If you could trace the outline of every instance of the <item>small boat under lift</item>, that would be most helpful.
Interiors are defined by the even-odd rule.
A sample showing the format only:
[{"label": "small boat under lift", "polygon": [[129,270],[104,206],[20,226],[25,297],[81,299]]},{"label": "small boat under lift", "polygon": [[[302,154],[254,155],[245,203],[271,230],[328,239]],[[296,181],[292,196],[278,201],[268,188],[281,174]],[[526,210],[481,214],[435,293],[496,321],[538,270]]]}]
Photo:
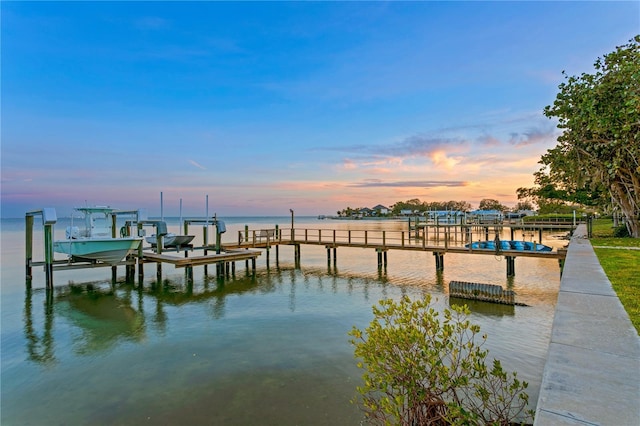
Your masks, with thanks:
[{"label": "small boat under lift", "polygon": [[[168,233],[163,236],[163,248],[176,247],[183,247],[188,245],[196,237],[193,235],[177,235],[173,233]],[[153,246],[157,246],[157,238],[155,234],[145,238],[147,242]]]},{"label": "small boat under lift", "polygon": [[80,207],[74,209],[84,214],[85,229],[73,225],[66,228],[64,240],[57,240],[53,242],[53,251],[60,253],[64,253],[75,259],[102,262],[113,265],[119,263],[130,253],[138,250],[142,242],[142,237],[113,237],[112,228],[112,216],[116,209],[101,207]]}]

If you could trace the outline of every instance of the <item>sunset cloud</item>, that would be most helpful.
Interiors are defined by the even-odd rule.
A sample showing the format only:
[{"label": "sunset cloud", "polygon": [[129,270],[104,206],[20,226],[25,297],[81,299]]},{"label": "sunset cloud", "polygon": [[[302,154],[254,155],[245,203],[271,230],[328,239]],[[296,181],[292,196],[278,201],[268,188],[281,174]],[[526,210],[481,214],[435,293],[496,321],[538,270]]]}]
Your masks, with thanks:
[{"label": "sunset cloud", "polygon": [[447,187],[464,187],[469,185],[469,183],[464,181],[427,181],[429,180],[421,181],[385,181],[374,179],[370,179],[357,183],[353,183],[347,186],[362,188],[373,187],[409,188],[414,187],[426,188]]}]

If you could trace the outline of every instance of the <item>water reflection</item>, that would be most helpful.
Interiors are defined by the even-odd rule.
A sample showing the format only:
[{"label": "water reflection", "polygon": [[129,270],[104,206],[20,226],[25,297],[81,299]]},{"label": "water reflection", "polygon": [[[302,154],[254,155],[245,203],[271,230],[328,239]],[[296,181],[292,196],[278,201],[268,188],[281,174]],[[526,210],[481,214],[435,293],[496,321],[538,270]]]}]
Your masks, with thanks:
[{"label": "water reflection", "polygon": [[52,291],[47,291],[46,294],[44,308],[44,320],[43,331],[41,335],[37,333],[34,318],[32,297],[34,292],[28,287],[25,294],[24,315],[24,330],[28,356],[30,360],[46,365],[55,363],[53,329],[53,295]]},{"label": "water reflection", "polygon": [[499,317],[506,316],[515,316],[515,306],[503,304],[486,302],[454,297],[449,297],[449,306],[462,306],[466,305],[472,312],[487,315]]},{"label": "water reflection", "polygon": [[111,348],[121,341],[141,342],[145,335],[145,326],[143,313],[131,306],[130,292],[126,292],[124,296],[118,295],[111,289],[107,290],[90,286],[75,286],[68,286],[68,291],[57,294],[55,300],[56,311],[82,333],[74,338],[74,348],[78,354],[90,354],[104,351]]},{"label": "water reflection", "polygon": [[[225,318],[229,298],[247,294],[264,294],[282,292],[287,298],[287,308],[292,313],[296,313],[298,293],[304,297],[313,286],[313,292],[337,294],[344,291],[351,296],[358,292],[366,302],[376,303],[380,297],[387,297],[392,293],[404,295],[417,291],[415,286],[398,286],[387,275],[386,268],[367,274],[352,272],[339,273],[334,266],[329,274],[323,266],[302,268],[294,267],[289,268],[267,269],[256,275],[233,278],[206,277],[194,284],[193,280],[181,280],[179,276],[157,281],[146,287],[128,283],[99,282],[73,283],[51,290],[46,290],[42,330],[38,330],[39,321],[34,320],[33,291],[26,289],[24,307],[24,332],[28,356],[31,361],[41,364],[55,363],[54,320],[57,316],[71,327],[72,349],[77,355],[89,355],[107,351],[122,343],[140,343],[146,339],[149,326],[162,336],[166,334],[171,316],[167,309],[191,305],[205,304],[209,316],[215,320]],[[447,297],[447,286],[442,272],[438,270],[418,292],[441,294],[450,305],[468,305],[472,312],[498,317],[515,315],[515,307]],[[370,300],[372,291],[376,294],[375,300]],[[506,286],[513,287],[512,278]],[[299,286],[305,286],[301,293]]]}]

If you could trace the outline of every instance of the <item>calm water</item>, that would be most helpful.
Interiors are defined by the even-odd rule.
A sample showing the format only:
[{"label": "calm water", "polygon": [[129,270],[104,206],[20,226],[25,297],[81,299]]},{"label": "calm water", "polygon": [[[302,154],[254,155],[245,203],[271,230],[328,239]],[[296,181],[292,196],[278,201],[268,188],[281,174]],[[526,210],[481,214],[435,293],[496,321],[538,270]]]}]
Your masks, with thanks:
[{"label": "calm water", "polygon": [[[112,284],[110,268],[56,272],[54,294],[44,291],[44,272],[34,268],[33,290],[26,292],[24,274],[24,220],[2,220],[1,241],[1,392],[1,425],[171,424],[356,425],[363,419],[357,407],[350,403],[360,379],[347,333],[354,325],[364,329],[372,318],[371,307],[383,298],[432,294],[440,307],[448,306],[447,285],[450,280],[471,281],[501,285],[516,290],[517,300],[531,306],[514,308],[475,302],[471,319],[487,333],[490,354],[531,384],[528,390],[532,403],[537,400],[560,278],[557,260],[516,258],[516,277],[507,279],[505,259],[491,256],[445,255],[445,272],[436,274],[432,253],[389,251],[387,270],[378,271],[375,250],[338,248],[336,268],[328,265],[324,247],[303,246],[300,267],[296,269],[292,247],[281,246],[277,264],[272,250],[269,266],[264,255],[258,258],[256,276],[247,275],[242,261],[238,263],[235,278],[217,279],[211,266],[207,277],[202,266],[194,268],[194,284],[187,284],[183,270],[164,265],[162,286],[156,283],[155,266],[147,265],[143,287],[124,283],[124,268],[118,269],[118,282]],[[385,229],[407,229],[405,222],[343,221],[319,221],[314,218],[296,218],[296,228]],[[237,241],[237,232],[247,224],[252,229],[290,226],[290,217],[274,218],[227,218],[223,241]],[[42,231],[35,227],[36,260],[41,260]],[[547,234],[543,242],[558,247],[566,243]],[[63,238],[66,222],[60,219],[55,230],[57,238]],[[178,232],[177,221],[169,223],[169,231]],[[193,227],[199,241],[202,232]]]}]

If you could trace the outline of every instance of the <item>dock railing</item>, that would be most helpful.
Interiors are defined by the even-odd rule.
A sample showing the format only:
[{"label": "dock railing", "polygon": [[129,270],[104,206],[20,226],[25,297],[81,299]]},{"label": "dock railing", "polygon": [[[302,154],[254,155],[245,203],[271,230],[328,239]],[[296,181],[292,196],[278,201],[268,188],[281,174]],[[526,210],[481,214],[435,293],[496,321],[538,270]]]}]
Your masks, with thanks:
[{"label": "dock railing", "polygon": [[378,230],[346,230],[305,228],[301,229],[275,229],[244,230],[238,231],[238,244],[264,244],[265,242],[281,244],[296,243],[327,245],[350,245],[362,247],[373,246],[384,246],[405,247],[426,246],[426,240],[412,238],[412,233],[408,231]]},{"label": "dock railing", "polygon": [[269,244],[310,244],[331,246],[336,245],[344,246],[365,247],[421,248],[439,247],[446,248],[455,246],[462,247],[467,241],[466,236],[461,233],[454,234],[443,229],[441,233],[425,238],[424,235],[416,237],[415,232],[404,230],[353,230],[310,228],[297,229],[279,228],[251,230],[247,229],[238,231],[238,245],[251,246]]}]

